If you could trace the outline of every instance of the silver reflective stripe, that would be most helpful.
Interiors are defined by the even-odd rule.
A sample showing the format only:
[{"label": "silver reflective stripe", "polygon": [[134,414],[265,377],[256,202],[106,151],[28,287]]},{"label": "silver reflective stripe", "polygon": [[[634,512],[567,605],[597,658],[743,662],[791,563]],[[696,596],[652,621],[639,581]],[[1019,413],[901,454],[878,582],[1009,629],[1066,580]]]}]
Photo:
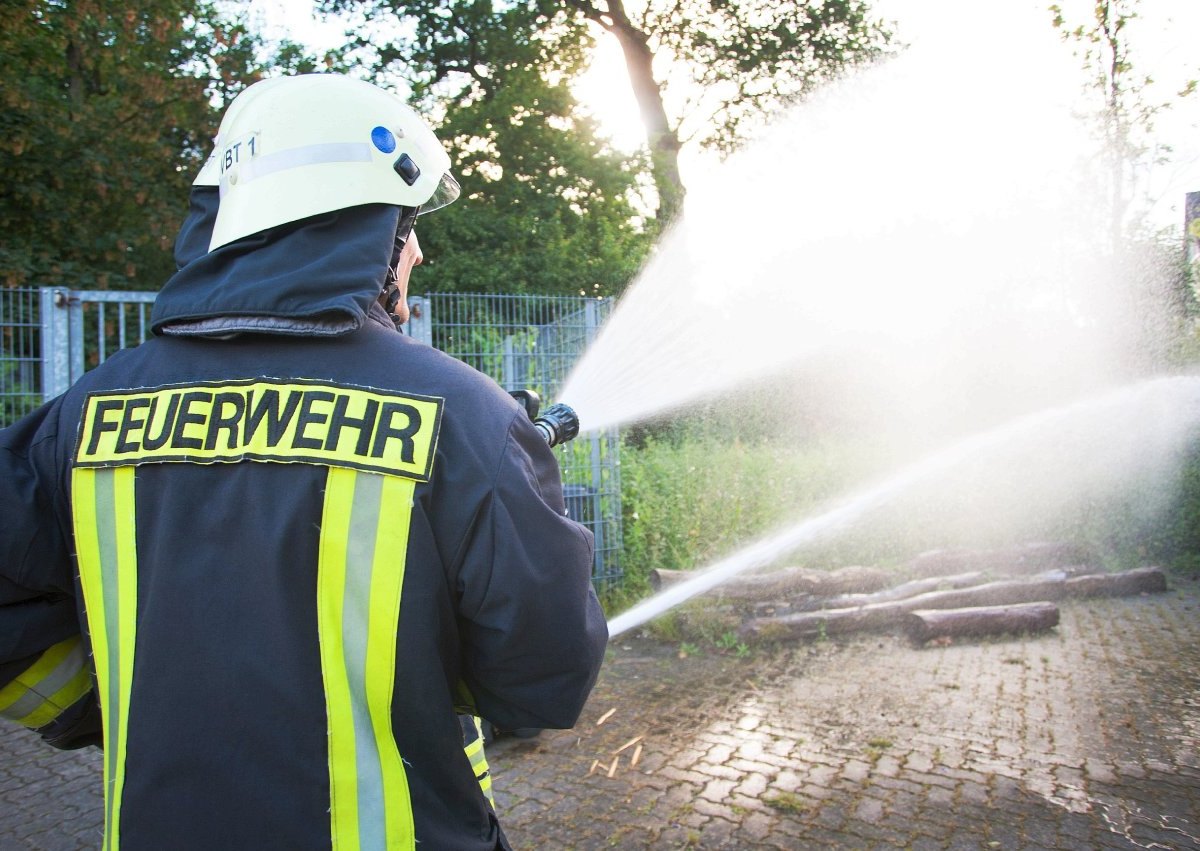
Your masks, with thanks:
[{"label": "silver reflective stripe", "polygon": [[345,589],[342,629],[345,661],[352,702],[354,736],[357,755],[359,840],[363,849],[385,848],[385,822],[382,775],[378,750],[367,703],[367,678],[366,665],[372,571],[374,562],[376,537],[379,524],[389,520],[380,516],[383,476],[359,474],[355,481],[349,536],[347,543]]},{"label": "silver reflective stripe", "polygon": [[366,143],[348,143],[323,143],[283,150],[250,158],[233,166],[222,173],[219,182],[222,197],[231,183],[240,185],[278,172],[311,165],[339,162],[372,162],[372,147]]}]

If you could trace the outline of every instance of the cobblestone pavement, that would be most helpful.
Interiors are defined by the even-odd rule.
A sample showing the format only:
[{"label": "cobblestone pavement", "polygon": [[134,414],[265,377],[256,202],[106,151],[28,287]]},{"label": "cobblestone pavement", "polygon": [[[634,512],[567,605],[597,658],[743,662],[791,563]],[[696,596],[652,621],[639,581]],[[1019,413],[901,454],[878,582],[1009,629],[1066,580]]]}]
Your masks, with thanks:
[{"label": "cobblestone pavement", "polygon": [[[754,652],[747,658],[710,653],[678,658],[674,648],[639,638],[615,641],[599,684],[577,728],[528,739],[503,738],[490,749],[501,819],[516,847],[528,849],[670,848],[737,849],[1200,849],[1200,582],[1175,579],[1171,593],[1135,598],[1062,603],[1062,624],[1051,634],[917,648],[897,636],[876,635]],[[102,825],[99,755],[50,752],[10,725],[0,728],[0,849],[96,849]]]}]

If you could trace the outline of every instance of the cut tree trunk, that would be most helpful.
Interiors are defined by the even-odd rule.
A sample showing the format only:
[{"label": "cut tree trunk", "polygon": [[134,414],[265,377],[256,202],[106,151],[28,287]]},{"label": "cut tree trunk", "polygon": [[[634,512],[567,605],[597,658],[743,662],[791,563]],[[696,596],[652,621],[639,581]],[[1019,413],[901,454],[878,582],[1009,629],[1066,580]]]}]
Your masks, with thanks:
[{"label": "cut tree trunk", "polygon": [[1144,593],[1161,593],[1167,590],[1166,575],[1158,567],[1143,567],[1117,573],[1086,575],[1069,578],[1066,582],[1067,595],[1073,597],[1128,596]]},{"label": "cut tree trunk", "polygon": [[993,549],[954,549],[929,551],[919,554],[909,564],[910,572],[917,577],[928,577],[977,570],[1010,576],[1029,575],[1053,569],[1066,569],[1094,563],[1094,555],[1086,548],[1068,542],[1034,542]]},{"label": "cut tree trunk", "polygon": [[[798,567],[787,568],[767,573],[736,577],[713,589],[709,594],[740,600],[757,601],[803,596],[827,596],[876,591],[887,587],[894,578],[894,572],[873,567],[849,566],[831,572]],[[695,577],[695,572],[654,569],[649,576],[654,591],[660,591]]]},{"label": "cut tree trunk", "polygon": [[742,637],[760,640],[778,640],[807,638],[873,629],[890,629],[900,624],[908,612],[925,609],[951,609],[990,606],[1008,606],[1018,604],[1059,600],[1069,596],[1081,597],[1127,595],[1166,590],[1165,576],[1159,568],[1149,567],[1113,574],[1100,574],[1068,579],[1060,571],[1029,579],[995,582],[964,589],[932,592],[897,601],[877,603],[857,607],[826,610],[752,619],[741,628]]},{"label": "cut tree trunk", "polygon": [[951,576],[939,576],[914,580],[870,594],[845,594],[818,601],[820,609],[848,608],[896,601],[936,591],[955,590],[983,585],[987,576],[981,572],[972,572]]},{"label": "cut tree trunk", "polygon": [[1058,606],[1050,602],[1035,602],[1008,606],[976,607],[945,610],[918,610],[910,612],[904,618],[904,629],[914,641],[922,644],[932,639],[946,637],[977,637],[1001,634],[1034,633],[1045,631],[1057,626],[1059,622]]}]

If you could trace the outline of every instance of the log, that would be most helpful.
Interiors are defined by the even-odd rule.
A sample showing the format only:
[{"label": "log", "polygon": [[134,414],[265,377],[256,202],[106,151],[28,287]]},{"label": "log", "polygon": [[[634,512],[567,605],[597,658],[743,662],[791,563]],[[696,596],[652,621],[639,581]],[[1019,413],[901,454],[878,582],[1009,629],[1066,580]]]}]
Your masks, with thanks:
[{"label": "log", "polygon": [[998,575],[1013,576],[1026,575],[1052,569],[1064,569],[1094,563],[1094,556],[1088,548],[1067,542],[1032,542],[1012,546],[989,549],[953,549],[928,551],[918,555],[908,564],[912,575],[920,578],[974,570],[987,571]]},{"label": "log", "polygon": [[951,609],[987,606],[1002,606],[1059,600],[1069,596],[1100,596],[1147,592],[1151,589],[1166,590],[1165,577],[1158,568],[1150,567],[1122,573],[1092,575],[1070,579],[1062,572],[1047,573],[1033,579],[1000,581],[958,590],[932,592],[897,601],[872,604],[858,607],[806,612],[753,619],[744,624],[740,632],[743,638],[763,641],[808,638],[824,635],[835,635],[864,630],[893,628],[901,623],[908,612],[925,609]]},{"label": "log", "polygon": [[819,601],[819,607],[829,609],[848,608],[895,601],[931,592],[945,590],[955,590],[984,584],[986,577],[983,572],[973,572],[949,576],[938,576],[909,581],[871,594],[845,594]]},{"label": "log", "polygon": [[[762,599],[814,593],[820,584],[817,572],[809,569],[794,567],[770,573],[736,577],[713,590],[710,594],[719,593],[728,596],[749,599]],[[651,585],[656,592],[669,588],[695,577],[696,572],[659,569],[653,569],[650,575]]]},{"label": "log", "polygon": [[946,637],[976,637],[1003,634],[1036,633],[1051,629],[1059,624],[1059,608],[1052,602],[1036,602],[1007,606],[977,607],[943,610],[917,610],[907,613],[904,619],[904,629],[915,642],[922,644],[932,639]]},{"label": "log", "polygon": [[754,619],[742,626],[742,638],[766,641],[836,635],[868,630],[889,629],[898,626],[909,611],[921,609],[946,609],[990,605],[1007,605],[1061,598],[1066,579],[1065,574],[1058,574],[1048,579],[994,582],[959,590],[929,592],[899,601],[884,602],[855,607],[806,612]]},{"label": "log", "polygon": [[[803,596],[827,596],[859,592],[870,592],[888,587],[896,575],[891,571],[873,567],[848,566],[830,572],[798,567],[792,567],[766,573],[735,577],[708,593],[738,600],[757,601]],[[695,577],[695,572],[657,569],[651,571],[650,582],[656,592]]]},{"label": "log", "polygon": [[1144,593],[1161,593],[1167,590],[1166,576],[1162,570],[1156,567],[1143,567],[1117,573],[1088,575],[1069,578],[1066,583],[1067,596],[1078,597],[1131,596]]}]

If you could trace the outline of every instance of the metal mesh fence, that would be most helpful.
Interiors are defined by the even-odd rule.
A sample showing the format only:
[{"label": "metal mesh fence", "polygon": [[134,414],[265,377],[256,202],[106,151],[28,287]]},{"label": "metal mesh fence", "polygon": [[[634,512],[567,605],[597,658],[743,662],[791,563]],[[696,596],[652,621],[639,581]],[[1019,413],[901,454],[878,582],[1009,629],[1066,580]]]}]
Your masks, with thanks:
[{"label": "metal mesh fence", "polygon": [[[614,305],[610,300],[555,296],[427,293],[416,308],[424,314],[419,318],[437,348],[487,374],[507,390],[534,390],[547,405],[555,399],[569,372]],[[597,547],[592,577],[600,589],[621,578],[622,535],[619,464],[619,434],[614,430],[588,434],[558,448],[568,515],[592,529]]]},{"label": "metal mesh fence", "polygon": [[[507,390],[534,390],[549,405],[572,367],[611,310],[612,301],[573,297],[455,294],[438,293],[414,299],[414,319],[409,328],[414,335],[493,378]],[[145,341],[153,293],[78,291],[56,288],[0,289],[0,427],[9,424],[65,390],[87,370],[103,362],[116,350]],[[568,514],[592,530],[597,546],[592,578],[600,589],[620,578],[622,544],[618,433],[613,430],[598,434],[587,434],[558,449]]]},{"label": "metal mesh fence", "polygon": [[92,368],[120,349],[139,344],[147,339],[149,331],[149,319],[155,293],[114,293],[93,291],[75,293],[83,309],[84,348],[87,368]]},{"label": "metal mesh fence", "polygon": [[7,425],[38,407],[42,401],[42,367],[39,310],[39,290],[30,288],[0,288],[0,426]]}]

